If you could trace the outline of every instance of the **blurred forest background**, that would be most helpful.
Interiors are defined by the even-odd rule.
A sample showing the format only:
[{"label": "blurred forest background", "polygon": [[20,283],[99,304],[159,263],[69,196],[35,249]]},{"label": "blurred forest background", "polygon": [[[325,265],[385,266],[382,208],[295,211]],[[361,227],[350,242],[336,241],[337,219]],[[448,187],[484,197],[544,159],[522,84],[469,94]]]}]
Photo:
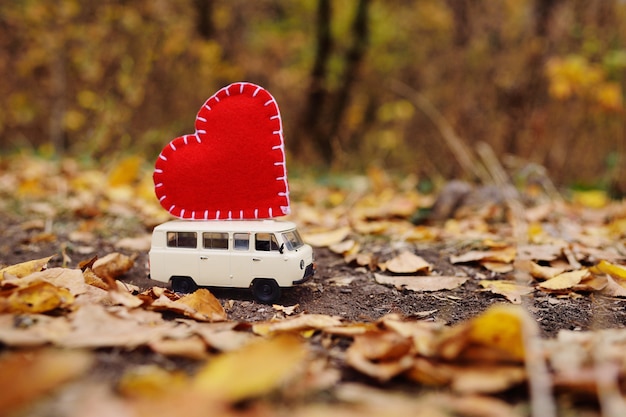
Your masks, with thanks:
[{"label": "blurred forest background", "polygon": [[193,130],[194,116],[203,102],[219,88],[236,81],[250,81],[266,87],[276,98],[282,111],[290,168],[303,167],[357,172],[373,167],[432,178],[475,177],[473,153],[487,144],[512,174],[544,169],[557,184],[603,187],[620,195],[626,193],[626,126],[624,104],[626,85],[626,1],[622,0],[254,0],[89,0],[5,0],[0,3],[0,146],[3,158],[23,150],[100,161],[127,153],[141,154],[150,165],[167,141]]}]

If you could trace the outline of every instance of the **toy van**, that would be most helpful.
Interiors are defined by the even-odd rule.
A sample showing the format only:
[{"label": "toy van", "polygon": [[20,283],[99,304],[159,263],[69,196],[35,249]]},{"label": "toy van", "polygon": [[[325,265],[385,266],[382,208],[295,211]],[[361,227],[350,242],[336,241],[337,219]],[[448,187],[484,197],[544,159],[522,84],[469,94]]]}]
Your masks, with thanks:
[{"label": "toy van", "polygon": [[265,303],[272,303],[279,299],[282,287],[289,287],[303,283],[314,274],[313,253],[311,246],[303,242],[294,223],[286,221],[268,220],[253,220],[195,221],[173,220],[160,225],[154,228],[149,256],[150,278],[157,281],[169,283],[175,292],[193,292],[199,286],[250,288],[256,300]]}]

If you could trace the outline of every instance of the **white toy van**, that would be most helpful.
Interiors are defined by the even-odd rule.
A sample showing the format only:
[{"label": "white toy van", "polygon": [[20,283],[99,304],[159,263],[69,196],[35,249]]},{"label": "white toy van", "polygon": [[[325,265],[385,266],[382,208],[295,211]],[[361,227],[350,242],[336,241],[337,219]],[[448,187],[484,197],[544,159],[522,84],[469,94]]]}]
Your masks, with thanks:
[{"label": "white toy van", "polygon": [[266,220],[257,220],[191,221],[175,220],[158,225],[153,231],[151,248],[149,253],[150,277],[159,282],[170,282],[173,290],[177,292],[193,292],[199,286],[250,288],[255,298],[262,303],[274,303],[280,296],[282,287],[289,287],[302,283],[314,274],[312,247],[303,242],[294,223],[286,221]]}]

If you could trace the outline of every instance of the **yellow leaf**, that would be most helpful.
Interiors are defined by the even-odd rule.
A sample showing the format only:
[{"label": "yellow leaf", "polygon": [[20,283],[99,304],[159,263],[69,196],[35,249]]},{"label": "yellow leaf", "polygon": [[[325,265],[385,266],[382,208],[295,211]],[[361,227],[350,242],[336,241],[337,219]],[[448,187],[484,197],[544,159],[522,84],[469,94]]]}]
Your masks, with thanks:
[{"label": "yellow leaf", "polygon": [[533,292],[533,288],[526,286],[520,285],[513,282],[507,281],[499,281],[481,280],[480,285],[485,288],[496,294],[502,295],[514,304],[521,304],[521,296],[528,294]]},{"label": "yellow leaf", "polygon": [[138,177],[143,159],[138,156],[128,156],[116,165],[109,174],[108,179],[109,185],[114,187],[118,186],[129,185],[135,181]]},{"label": "yellow leaf", "polygon": [[14,313],[41,313],[68,306],[74,302],[74,296],[67,289],[57,287],[45,281],[41,281],[23,288],[19,288],[11,292],[7,300],[7,311]]},{"label": "yellow leaf", "polygon": [[577,285],[585,278],[590,274],[589,270],[585,269],[581,269],[581,270],[566,272],[560,274],[550,279],[539,284],[542,289],[558,291],[562,290],[569,289]]},{"label": "yellow leaf", "polygon": [[573,202],[591,208],[600,208],[605,207],[608,203],[610,199],[606,192],[602,190],[588,190],[584,191],[573,191]]},{"label": "yellow leaf", "polygon": [[191,294],[188,294],[174,301],[170,299],[164,294],[163,294],[149,306],[151,309],[159,311],[165,310],[174,312],[202,321],[223,321],[227,319],[227,315],[223,307],[214,295],[207,289],[201,288]]},{"label": "yellow leaf", "polygon": [[26,276],[35,272],[38,272],[45,268],[49,261],[53,256],[48,257],[29,261],[17,264],[1,269],[0,270],[0,280],[2,280],[5,274],[14,276],[18,278],[22,278]]},{"label": "yellow leaf", "polygon": [[525,356],[525,350],[523,340],[523,322],[526,318],[522,309],[514,306],[503,304],[498,304],[492,306],[480,315],[470,321],[470,328],[468,336],[471,342],[505,353],[510,359],[518,361],[523,361]]},{"label": "yellow leaf", "polygon": [[592,272],[596,273],[596,271],[601,273],[605,273],[610,275],[614,278],[619,279],[626,280],[626,267],[619,265],[613,264],[607,261],[602,260],[595,266],[591,268]]},{"label": "yellow leaf", "polygon": [[130,397],[148,397],[157,399],[163,395],[179,389],[183,388],[188,381],[187,375],[180,371],[169,371],[155,365],[143,365],[125,372],[118,385],[118,389],[121,394]]},{"label": "yellow leaf", "polygon": [[219,355],[212,360],[198,372],[193,383],[193,388],[212,396],[234,402],[267,394],[279,388],[297,374],[307,355],[307,350],[301,341],[295,336],[285,334],[269,339],[248,344],[240,350]]}]

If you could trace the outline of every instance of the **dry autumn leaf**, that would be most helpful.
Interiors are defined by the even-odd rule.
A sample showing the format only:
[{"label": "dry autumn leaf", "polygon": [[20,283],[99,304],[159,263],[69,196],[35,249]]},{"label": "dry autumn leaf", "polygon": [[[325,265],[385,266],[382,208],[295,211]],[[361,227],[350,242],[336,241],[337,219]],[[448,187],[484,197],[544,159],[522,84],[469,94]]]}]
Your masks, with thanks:
[{"label": "dry autumn leaf", "polygon": [[29,261],[9,266],[0,270],[0,282],[7,275],[13,276],[18,278],[22,278],[36,272],[40,271],[45,268],[47,264],[53,256],[43,258]]},{"label": "dry autumn leaf", "polygon": [[66,350],[45,349],[21,352],[5,352],[0,358],[0,387],[0,409],[3,415],[11,415],[25,405],[38,399],[43,395],[58,388],[63,384],[84,374],[90,367],[93,361],[92,355],[88,352],[77,350]]},{"label": "dry autumn leaf", "polygon": [[116,279],[126,273],[133,267],[134,263],[131,257],[115,252],[107,255],[106,256],[95,261],[92,268],[95,273],[100,277],[104,279]]},{"label": "dry autumn leaf", "polygon": [[508,299],[512,304],[521,304],[522,300],[521,296],[532,293],[535,290],[531,287],[514,283],[510,281],[500,281],[482,280],[478,283],[484,288],[496,294],[502,295]]},{"label": "dry autumn leaf", "polygon": [[404,274],[414,273],[423,271],[430,272],[433,266],[421,257],[414,254],[408,251],[404,251],[385,263],[385,269],[393,273]]},{"label": "dry autumn leaf", "polygon": [[46,281],[36,281],[27,286],[17,288],[11,291],[4,301],[0,300],[0,310],[4,303],[4,311],[11,313],[42,313],[51,311],[56,309],[69,307],[74,301],[74,297],[68,289],[58,287]]},{"label": "dry autumn leaf", "polygon": [[460,255],[454,255],[450,257],[450,262],[454,264],[459,263],[465,263],[479,261],[488,261],[506,263],[514,262],[517,251],[515,247],[509,247],[504,249],[481,251],[470,251]]},{"label": "dry autumn leaf", "polygon": [[179,299],[173,301],[164,294],[150,304],[150,308],[159,311],[171,311],[202,321],[222,321],[227,319],[227,315],[222,305],[209,290],[202,288],[191,294],[187,294]]},{"label": "dry autumn leaf", "polygon": [[303,237],[304,241],[312,246],[317,247],[326,247],[337,244],[345,240],[351,231],[350,227],[344,226],[333,230],[329,230],[316,232],[303,233]]},{"label": "dry autumn leaf", "polygon": [[418,292],[428,292],[444,290],[451,290],[459,287],[465,283],[469,278],[465,277],[435,276],[390,276],[374,273],[376,282],[387,285],[392,285],[398,289],[405,289]]},{"label": "dry autumn leaf", "polygon": [[212,359],[196,374],[192,385],[193,389],[197,390],[209,396],[232,402],[236,402],[270,393],[287,383],[299,373],[307,355],[307,348],[298,337],[284,334],[274,337],[268,340],[261,340],[247,345],[237,351],[223,354]]},{"label": "dry autumn leaf", "polygon": [[571,289],[577,285],[585,278],[589,276],[590,274],[589,270],[585,269],[580,270],[567,272],[562,273],[550,279],[539,284],[539,288],[550,291],[561,291]]}]

